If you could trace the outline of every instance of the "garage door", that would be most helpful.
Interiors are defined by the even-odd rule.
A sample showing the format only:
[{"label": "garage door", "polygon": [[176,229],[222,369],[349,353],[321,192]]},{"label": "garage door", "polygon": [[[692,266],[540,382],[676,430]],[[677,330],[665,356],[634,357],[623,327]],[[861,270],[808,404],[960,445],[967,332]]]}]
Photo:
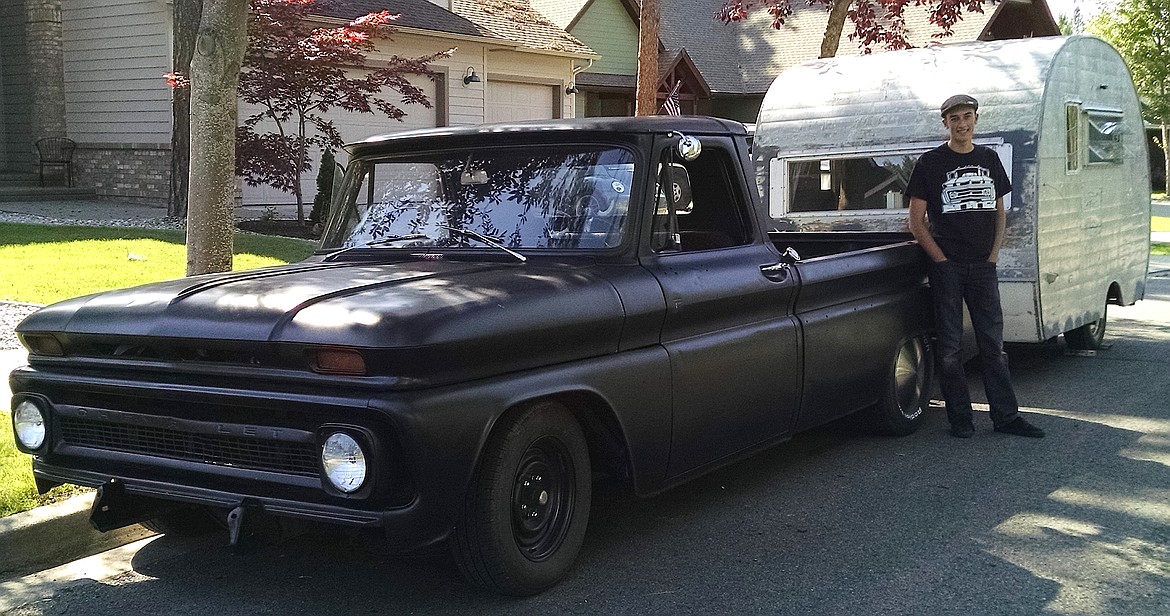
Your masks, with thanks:
[{"label": "garage door", "polygon": [[554,86],[493,80],[486,83],[485,122],[501,122],[534,119],[548,119],[554,117],[554,94],[556,90]]},{"label": "garage door", "polygon": [[[344,142],[348,143],[366,138],[372,135],[403,131],[408,129],[436,127],[438,101],[435,94],[436,86],[430,79],[411,79],[412,83],[423,88],[432,104],[431,109],[417,105],[408,105],[403,108],[407,115],[399,122],[380,115],[351,112],[335,109],[329,111],[328,116],[340,133]],[[240,183],[244,206],[258,206],[296,204],[295,195],[266,186],[248,186],[241,178]],[[320,149],[311,147],[309,155],[312,168],[302,179],[302,192],[305,202],[305,217],[309,214],[316,191],[316,174],[321,155]],[[239,106],[240,121],[257,112],[259,108],[242,102]],[[263,122],[255,129],[260,133],[275,131],[275,125],[270,122]],[[390,92],[386,99],[398,105],[401,97],[395,92]],[[280,208],[281,217],[295,216],[295,209]],[[346,164],[346,152],[334,152],[340,164]]]}]

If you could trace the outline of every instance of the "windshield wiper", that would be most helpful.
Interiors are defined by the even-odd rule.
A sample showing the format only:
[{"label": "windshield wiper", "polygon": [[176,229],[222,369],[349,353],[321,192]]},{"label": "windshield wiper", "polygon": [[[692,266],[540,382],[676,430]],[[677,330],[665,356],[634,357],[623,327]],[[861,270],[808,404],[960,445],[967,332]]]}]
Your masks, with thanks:
[{"label": "windshield wiper", "polygon": [[488,236],[472,230],[457,228],[445,225],[437,225],[439,228],[461,235],[472,238],[488,246],[504,251],[517,259],[521,262],[527,262],[527,257],[503,245],[499,239]]},{"label": "windshield wiper", "polygon": [[327,254],[322,260],[322,262],[328,262],[344,253],[354,249],[375,247],[390,244],[401,241],[426,240],[431,240],[427,235],[420,233],[414,233],[403,235],[394,235],[343,248]]}]

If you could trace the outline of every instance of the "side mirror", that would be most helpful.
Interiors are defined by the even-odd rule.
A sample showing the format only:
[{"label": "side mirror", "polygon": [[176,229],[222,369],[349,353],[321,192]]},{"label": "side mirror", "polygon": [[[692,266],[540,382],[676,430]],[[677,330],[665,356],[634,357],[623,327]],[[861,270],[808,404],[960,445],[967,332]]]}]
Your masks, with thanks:
[{"label": "side mirror", "polygon": [[677,154],[685,161],[692,161],[698,158],[701,153],[702,149],[700,140],[692,136],[682,135],[677,145]]}]

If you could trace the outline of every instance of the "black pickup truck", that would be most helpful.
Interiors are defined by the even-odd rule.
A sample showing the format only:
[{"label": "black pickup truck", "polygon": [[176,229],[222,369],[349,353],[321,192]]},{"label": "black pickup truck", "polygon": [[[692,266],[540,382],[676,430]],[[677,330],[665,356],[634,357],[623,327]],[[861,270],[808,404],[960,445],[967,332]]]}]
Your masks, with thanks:
[{"label": "black pickup truck", "polygon": [[699,116],[570,120],[439,129],[395,134],[355,143],[317,254],[303,262],[264,269],[193,277],[68,300],[37,311],[17,327],[30,361],[10,375],[14,429],[42,490],[64,482],[100,488],[91,520],[102,531],[139,521],[164,532],[187,532],[218,516],[233,540],[258,516],[285,516],[340,524],[406,552],[447,541],[470,581],[509,594],[534,594],[554,584],[570,570],[585,536],[594,476],[615,476],[639,495],[654,494],[787,439],[796,432],[863,410],[886,432],[906,435],[919,425],[931,379],[930,319],[923,252],[905,235],[770,233],[762,227],[747,134],[742,124]]}]

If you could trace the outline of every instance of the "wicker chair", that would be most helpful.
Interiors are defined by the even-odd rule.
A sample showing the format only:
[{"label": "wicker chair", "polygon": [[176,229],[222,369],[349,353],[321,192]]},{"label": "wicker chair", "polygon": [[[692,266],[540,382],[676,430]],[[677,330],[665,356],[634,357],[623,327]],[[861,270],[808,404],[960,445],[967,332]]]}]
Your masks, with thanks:
[{"label": "wicker chair", "polygon": [[72,175],[72,158],[77,144],[69,139],[61,137],[47,137],[35,141],[39,156],[39,171],[40,185],[44,187],[45,167],[62,167],[65,172],[67,186],[72,187],[73,182]]}]

